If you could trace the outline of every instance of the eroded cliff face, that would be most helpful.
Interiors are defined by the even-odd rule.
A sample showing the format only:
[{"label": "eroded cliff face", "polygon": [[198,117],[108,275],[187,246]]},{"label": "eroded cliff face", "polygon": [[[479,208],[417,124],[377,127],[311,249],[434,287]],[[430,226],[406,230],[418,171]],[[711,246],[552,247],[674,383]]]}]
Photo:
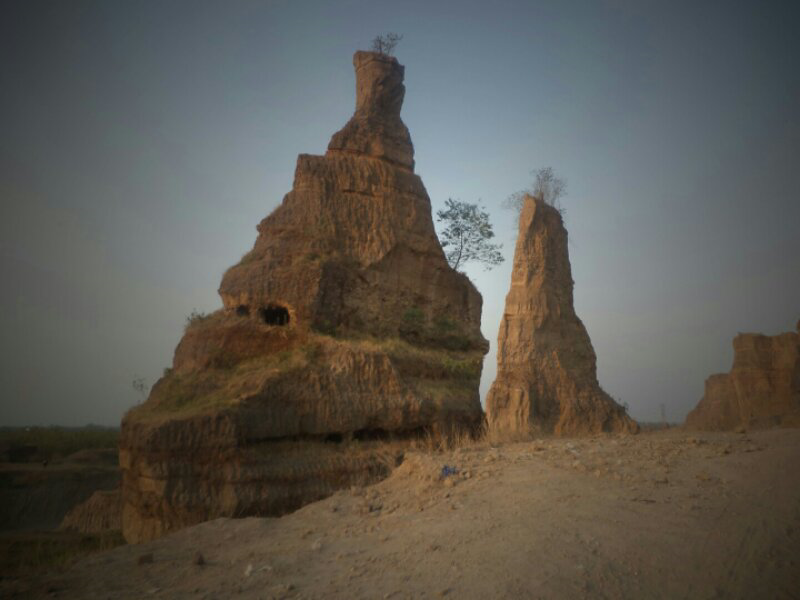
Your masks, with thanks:
[{"label": "eroded cliff face", "polygon": [[510,287],[498,336],[498,372],[487,398],[487,416],[490,428],[506,433],[540,432],[561,435],[577,435],[601,432],[637,432],[639,427],[599,386],[596,375],[596,357],[585,327],[573,309],[573,284],[567,246],[567,233],[558,209],[528,195],[521,212]]},{"label": "eroded cliff face", "polygon": [[429,199],[420,178],[413,171],[413,148],[408,131],[399,116],[404,95],[403,68],[394,58],[371,52],[356,52],[353,62],[356,70],[357,98],[355,114],[340,132],[334,134],[325,156],[299,155],[292,189],[280,207],[258,225],[259,236],[252,251],[226,273],[219,290],[225,307],[243,314],[274,309],[286,311],[289,319],[318,330],[360,332],[385,336],[398,335],[422,322],[457,325],[458,335],[483,345],[480,329],[481,297],[466,277],[448,267],[434,230]]},{"label": "eroded cliff face", "polygon": [[740,427],[800,426],[800,323],[798,323],[798,333],[790,332],[774,336],[755,334],[739,334],[733,339],[734,361],[730,373],[712,375],[705,381],[705,395],[686,418],[686,426],[693,429],[710,430],[731,430]]},{"label": "eroded cliff face", "polygon": [[190,323],[175,353],[172,369],[155,385],[147,402],[128,413],[123,421],[120,456],[123,473],[123,532],[129,541],[145,540],[217,516],[279,515],[343,488],[385,476],[399,458],[399,446],[386,441],[412,438],[428,431],[479,427],[482,417],[478,389],[483,357],[489,346],[480,334],[481,296],[467,278],[449,267],[434,231],[429,198],[419,177],[413,173],[413,145],[399,114],[404,96],[403,69],[393,57],[361,51],[355,54],[357,98],[355,116],[332,138],[326,156],[299,156],[293,188],[273,213],[260,223],[254,248],[224,275],[219,291],[225,308]]}]

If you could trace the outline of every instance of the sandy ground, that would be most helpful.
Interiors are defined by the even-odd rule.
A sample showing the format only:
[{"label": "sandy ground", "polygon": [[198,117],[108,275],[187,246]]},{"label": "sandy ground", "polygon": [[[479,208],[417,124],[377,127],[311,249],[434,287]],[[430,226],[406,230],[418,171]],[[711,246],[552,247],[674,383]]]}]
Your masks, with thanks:
[{"label": "sandy ground", "polygon": [[[672,430],[629,437],[544,440],[436,454],[411,454],[391,477],[378,485],[343,492],[279,519],[215,520],[141,546],[125,546],[84,559],[69,571],[28,583],[26,595],[66,598],[646,598],[800,598],[800,430],[779,430],[738,434],[704,434]],[[456,467],[460,474],[441,479],[443,465]],[[206,564],[194,564],[199,551]]]}]

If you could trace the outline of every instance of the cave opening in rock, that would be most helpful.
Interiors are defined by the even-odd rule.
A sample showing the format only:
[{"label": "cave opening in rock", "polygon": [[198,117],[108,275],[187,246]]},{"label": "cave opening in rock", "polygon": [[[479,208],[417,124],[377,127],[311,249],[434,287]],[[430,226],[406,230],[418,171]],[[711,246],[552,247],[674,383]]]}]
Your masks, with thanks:
[{"label": "cave opening in rock", "polygon": [[249,308],[247,305],[239,305],[236,309],[236,315],[244,317],[249,316],[250,313]]},{"label": "cave opening in rock", "polygon": [[259,315],[265,324],[271,325],[284,326],[288,324],[290,319],[288,310],[285,307],[277,305],[269,305],[260,309],[259,310]]}]

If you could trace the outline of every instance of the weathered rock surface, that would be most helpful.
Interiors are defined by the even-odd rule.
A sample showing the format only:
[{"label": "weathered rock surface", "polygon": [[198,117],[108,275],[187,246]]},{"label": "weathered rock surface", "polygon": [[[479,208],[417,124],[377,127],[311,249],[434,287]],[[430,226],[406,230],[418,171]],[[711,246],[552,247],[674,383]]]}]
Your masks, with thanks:
[{"label": "weathered rock surface", "polygon": [[710,430],[731,430],[739,427],[758,428],[773,426],[800,426],[800,322],[797,333],[790,332],[774,336],[755,334],[739,334],[733,340],[734,360],[730,373],[713,375],[706,379],[704,396],[686,418],[686,426],[693,429]]},{"label": "weathered rock surface", "polygon": [[74,507],[66,514],[59,527],[62,530],[76,531],[82,533],[101,533],[101,532],[121,529],[122,513],[121,495],[119,490],[96,491],[90,498]]},{"label": "weathered rock surface", "polygon": [[528,195],[521,212],[510,289],[506,298],[505,311],[498,336],[498,372],[487,398],[487,416],[490,428],[499,432],[522,433],[531,431],[567,435],[576,435],[603,432],[637,432],[638,427],[598,384],[596,373],[596,357],[585,327],[573,309],[573,283],[568,254],[567,233],[558,209]]},{"label": "weathered rock surface", "polygon": [[357,81],[357,97],[355,114],[342,130],[333,135],[328,148],[328,155],[338,152],[379,157],[399,166],[414,170],[413,149],[409,132],[400,117],[405,90],[403,83],[404,68],[392,57],[372,52],[357,52],[353,59]]},{"label": "weathered rock surface", "polygon": [[123,533],[130,542],[151,539],[178,528],[220,516],[279,515],[344,487],[385,477],[398,458],[399,446],[385,440],[407,439],[426,431],[479,427],[482,417],[478,388],[483,356],[489,346],[480,334],[481,296],[465,276],[449,268],[434,230],[429,199],[420,178],[413,173],[413,146],[399,114],[404,95],[403,69],[394,58],[360,51],[355,56],[357,98],[355,116],[332,139],[325,156],[299,155],[293,188],[279,207],[259,224],[255,247],[224,275],[219,291],[225,308],[209,316],[193,319],[176,350],[172,368],[153,388],[148,401],[124,417],[121,435],[120,461],[123,472]]}]

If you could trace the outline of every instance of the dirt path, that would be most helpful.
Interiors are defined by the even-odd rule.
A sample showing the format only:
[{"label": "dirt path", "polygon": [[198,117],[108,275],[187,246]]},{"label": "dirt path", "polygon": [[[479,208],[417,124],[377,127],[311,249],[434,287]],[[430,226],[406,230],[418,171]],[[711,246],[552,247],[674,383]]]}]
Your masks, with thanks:
[{"label": "dirt path", "polygon": [[[800,430],[781,430],[743,434],[698,434],[674,430],[625,438],[549,440],[441,454],[411,454],[391,478],[373,487],[343,492],[280,519],[215,520],[144,545],[123,547],[87,558],[65,574],[31,584],[30,594],[48,597],[95,598],[674,598],[800,598]],[[442,465],[456,466],[460,474],[441,480]],[[192,564],[197,551],[203,554],[205,566]],[[152,554],[153,563],[136,564],[145,554]]]}]

